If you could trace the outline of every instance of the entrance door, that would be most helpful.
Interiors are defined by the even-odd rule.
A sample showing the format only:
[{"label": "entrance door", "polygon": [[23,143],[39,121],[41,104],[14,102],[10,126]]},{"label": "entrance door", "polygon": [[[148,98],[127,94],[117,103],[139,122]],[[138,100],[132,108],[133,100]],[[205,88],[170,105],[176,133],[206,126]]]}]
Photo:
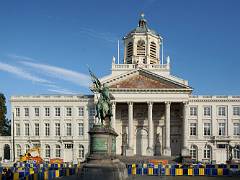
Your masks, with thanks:
[{"label": "entrance door", "polygon": [[4,147],[4,159],[10,160],[10,146],[7,144],[5,144]]},{"label": "entrance door", "polygon": [[73,144],[65,144],[64,155],[64,162],[72,162],[73,160]]},{"label": "entrance door", "polygon": [[139,155],[146,155],[146,151],[148,146],[148,142],[147,137],[148,137],[147,135],[147,131],[145,129],[141,128],[139,128],[138,130],[137,128],[136,137],[136,154]]},{"label": "entrance door", "polygon": [[171,155],[174,156],[179,156],[181,153],[181,141],[179,137],[180,136],[171,136]]},{"label": "entrance door", "polygon": [[217,149],[216,152],[216,162],[217,164],[226,163],[227,157],[227,153],[225,148],[221,148],[223,149]]}]

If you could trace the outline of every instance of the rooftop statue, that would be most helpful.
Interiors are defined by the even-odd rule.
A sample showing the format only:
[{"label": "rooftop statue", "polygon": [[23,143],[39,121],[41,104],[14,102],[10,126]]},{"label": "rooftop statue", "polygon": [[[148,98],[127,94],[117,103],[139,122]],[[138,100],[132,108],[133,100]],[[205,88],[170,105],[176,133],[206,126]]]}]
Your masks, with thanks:
[{"label": "rooftop statue", "polygon": [[91,79],[93,83],[93,88],[91,88],[91,91],[94,93],[99,93],[100,95],[100,96],[96,105],[96,117],[101,121],[101,125],[103,125],[103,122],[107,120],[109,120],[109,125],[111,120],[112,114],[112,105],[110,101],[110,95],[108,86],[106,84],[102,84],[99,80],[93,73],[89,67],[89,71],[91,78]]}]

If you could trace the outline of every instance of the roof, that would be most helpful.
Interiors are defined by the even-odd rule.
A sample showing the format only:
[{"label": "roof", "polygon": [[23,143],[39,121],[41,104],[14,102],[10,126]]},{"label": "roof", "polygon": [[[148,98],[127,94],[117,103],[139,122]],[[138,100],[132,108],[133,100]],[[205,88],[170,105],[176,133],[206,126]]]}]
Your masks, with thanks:
[{"label": "roof", "polygon": [[127,36],[131,35],[133,33],[150,33],[154,35],[159,36],[159,34],[155,31],[149,28],[147,24],[147,20],[145,18],[144,20],[144,15],[140,18],[139,22],[138,27],[137,27],[128,33]]}]

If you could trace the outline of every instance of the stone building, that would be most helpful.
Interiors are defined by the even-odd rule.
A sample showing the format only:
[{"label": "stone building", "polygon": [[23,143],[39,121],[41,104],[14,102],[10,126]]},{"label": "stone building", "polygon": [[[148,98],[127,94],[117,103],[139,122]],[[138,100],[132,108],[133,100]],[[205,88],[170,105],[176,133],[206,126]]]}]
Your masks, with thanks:
[{"label": "stone building", "polygon": [[[140,155],[147,156],[162,155],[166,156],[191,155],[193,160],[206,161],[214,161],[217,163],[225,162],[232,153],[233,159],[240,160],[240,96],[198,96],[192,95],[193,88],[189,86],[188,81],[175,76],[171,74],[170,58],[168,56],[165,62],[163,62],[161,47],[162,45],[162,39],[160,35],[149,28],[146,19],[142,16],[137,27],[126,35],[123,39],[124,43],[124,57],[123,64],[116,64],[114,57],[112,63],[112,73],[105,77],[101,78],[101,82],[107,84],[112,95],[112,103],[113,115],[111,124],[118,134],[116,145],[117,153],[126,156]],[[26,96],[12,96],[11,101],[12,111],[14,114],[14,119],[12,137],[5,140],[0,149],[5,150],[7,147],[13,159],[13,145],[15,148],[15,156],[17,157],[33,146],[40,146],[42,150],[41,154],[47,162],[52,158],[61,158],[65,161],[79,161],[83,160],[88,152],[89,138],[87,132],[94,122],[94,106],[97,94],[84,96],[72,95]],[[13,136],[15,141],[13,144]]]}]

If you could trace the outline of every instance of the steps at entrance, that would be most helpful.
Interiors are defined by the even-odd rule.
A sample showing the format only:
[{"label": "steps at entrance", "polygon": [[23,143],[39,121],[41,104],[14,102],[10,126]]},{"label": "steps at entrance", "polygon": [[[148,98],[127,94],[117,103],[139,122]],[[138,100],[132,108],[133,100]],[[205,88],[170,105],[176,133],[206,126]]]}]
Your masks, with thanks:
[{"label": "steps at entrance", "polygon": [[174,159],[176,158],[176,157],[158,156],[141,156],[137,155],[133,156],[122,156],[118,155],[117,158],[126,164],[130,164],[137,163],[135,164],[142,163],[149,163],[150,160],[168,160],[169,165],[171,163],[175,163]]}]

